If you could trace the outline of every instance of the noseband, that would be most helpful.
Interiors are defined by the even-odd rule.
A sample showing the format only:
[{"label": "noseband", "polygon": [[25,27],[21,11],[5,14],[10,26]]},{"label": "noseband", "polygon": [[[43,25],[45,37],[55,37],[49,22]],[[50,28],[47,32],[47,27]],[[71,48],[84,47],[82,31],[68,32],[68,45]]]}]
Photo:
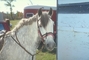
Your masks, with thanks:
[{"label": "noseband", "polygon": [[42,35],[41,30],[40,32],[40,27],[41,27],[38,22],[40,19],[38,19],[37,22],[38,29],[38,33],[39,33],[42,39],[43,44],[45,40],[44,39],[44,38],[48,38],[46,37],[50,35],[54,38],[54,33],[52,32],[46,32],[46,33]]}]

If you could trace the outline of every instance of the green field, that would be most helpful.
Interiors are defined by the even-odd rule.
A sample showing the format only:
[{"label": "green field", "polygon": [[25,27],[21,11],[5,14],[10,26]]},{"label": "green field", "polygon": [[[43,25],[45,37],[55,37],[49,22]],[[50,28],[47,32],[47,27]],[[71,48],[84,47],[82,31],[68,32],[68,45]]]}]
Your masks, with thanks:
[{"label": "green field", "polygon": [[[51,52],[50,52],[45,49],[43,49],[40,53],[36,55],[36,60],[56,60],[56,48]],[[13,27],[20,21],[18,20],[10,20],[11,25],[12,23],[12,28],[11,29],[13,29]]]}]

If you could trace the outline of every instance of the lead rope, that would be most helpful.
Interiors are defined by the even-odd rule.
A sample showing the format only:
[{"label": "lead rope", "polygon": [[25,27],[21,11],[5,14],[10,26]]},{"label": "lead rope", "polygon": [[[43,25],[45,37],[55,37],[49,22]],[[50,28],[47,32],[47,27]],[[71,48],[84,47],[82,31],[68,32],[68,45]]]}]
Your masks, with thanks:
[{"label": "lead rope", "polygon": [[17,37],[17,35],[15,31],[16,40],[12,35],[11,37],[18,45],[30,55],[32,56],[32,60],[34,59],[34,55],[38,54],[43,48],[44,46],[43,44],[41,48],[36,54],[31,54],[26,48],[22,46]]}]

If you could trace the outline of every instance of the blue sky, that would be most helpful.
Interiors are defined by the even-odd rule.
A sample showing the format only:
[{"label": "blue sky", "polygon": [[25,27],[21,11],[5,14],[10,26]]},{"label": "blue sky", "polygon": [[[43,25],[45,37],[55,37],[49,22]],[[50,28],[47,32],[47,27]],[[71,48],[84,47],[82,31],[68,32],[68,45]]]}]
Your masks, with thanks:
[{"label": "blue sky", "polygon": [[[13,8],[14,13],[15,12],[19,11],[23,12],[24,8],[25,7],[31,5],[32,5],[29,0],[18,0],[15,2],[12,3],[16,6],[14,7]],[[31,0],[34,6],[35,5],[45,5],[48,6],[46,5],[51,6],[56,6],[57,4],[57,0]],[[9,12],[9,7],[6,7],[5,4],[4,6],[5,2],[0,1],[0,12],[3,12],[1,11],[5,12]]]}]

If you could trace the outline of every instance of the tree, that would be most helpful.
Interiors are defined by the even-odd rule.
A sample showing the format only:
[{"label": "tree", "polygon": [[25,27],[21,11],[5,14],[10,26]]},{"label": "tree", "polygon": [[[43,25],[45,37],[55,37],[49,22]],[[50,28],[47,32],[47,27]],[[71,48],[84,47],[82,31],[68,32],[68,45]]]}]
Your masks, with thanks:
[{"label": "tree", "polygon": [[13,18],[12,7],[16,7],[12,4],[13,1],[17,1],[15,0],[2,0],[0,1],[5,1],[6,2],[5,5],[9,7],[10,7],[10,10],[11,18],[13,21]]},{"label": "tree", "polygon": [[17,19],[19,19],[23,18],[23,13],[18,11],[17,11],[16,15]]}]

